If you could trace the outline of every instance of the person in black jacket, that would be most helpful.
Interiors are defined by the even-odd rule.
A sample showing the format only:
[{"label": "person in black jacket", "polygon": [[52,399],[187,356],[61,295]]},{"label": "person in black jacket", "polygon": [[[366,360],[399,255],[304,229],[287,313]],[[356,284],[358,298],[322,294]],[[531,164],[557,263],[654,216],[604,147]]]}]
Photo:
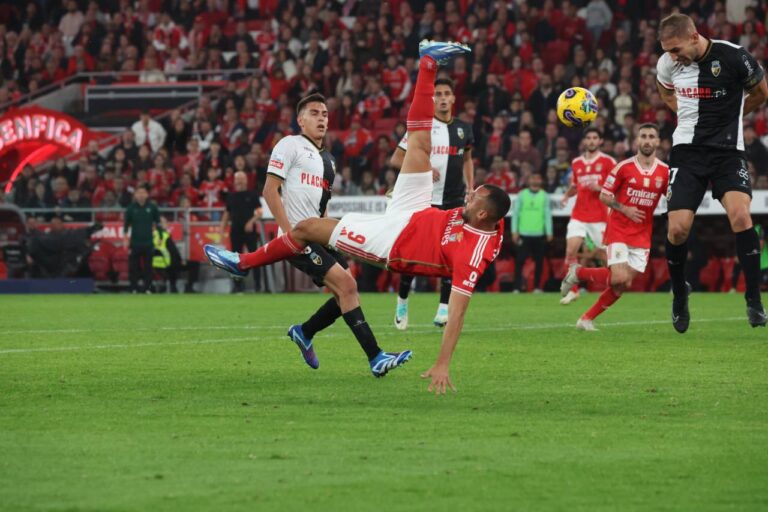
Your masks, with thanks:
[{"label": "person in black jacket", "polygon": [[[262,208],[259,194],[255,191],[248,190],[248,181],[247,174],[241,170],[234,174],[234,185],[235,191],[228,194],[226,200],[226,209],[220,223],[220,233],[223,239],[227,225],[231,222],[229,234],[232,251],[242,251],[245,246],[250,253],[258,248],[258,232],[256,224],[262,216]],[[242,293],[245,289],[244,280],[236,279],[233,283],[232,293]],[[254,291],[259,291],[261,287],[261,270],[257,269],[253,271],[254,279]]]}]

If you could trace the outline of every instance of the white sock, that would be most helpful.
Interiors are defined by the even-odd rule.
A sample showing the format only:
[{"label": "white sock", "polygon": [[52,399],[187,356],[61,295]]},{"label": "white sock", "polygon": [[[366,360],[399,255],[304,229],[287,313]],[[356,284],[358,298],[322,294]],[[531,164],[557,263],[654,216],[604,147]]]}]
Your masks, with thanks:
[{"label": "white sock", "polygon": [[446,312],[447,314],[448,308],[448,304],[442,303],[440,303],[438,308],[438,312]]},{"label": "white sock", "polygon": [[399,306],[403,305],[407,306],[408,302],[408,298],[402,299],[398,294],[397,301],[397,305]]}]

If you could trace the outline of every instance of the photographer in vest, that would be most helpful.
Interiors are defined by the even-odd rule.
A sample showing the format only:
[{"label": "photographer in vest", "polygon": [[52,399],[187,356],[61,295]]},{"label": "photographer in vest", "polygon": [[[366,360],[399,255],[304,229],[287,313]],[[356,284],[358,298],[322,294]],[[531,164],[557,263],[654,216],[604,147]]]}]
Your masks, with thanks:
[{"label": "photographer in vest", "polygon": [[547,245],[553,238],[553,227],[549,196],[542,188],[543,180],[541,174],[535,173],[528,178],[528,187],[520,192],[514,204],[511,230],[512,234],[512,239],[517,251],[515,266],[515,291],[523,291],[522,274],[524,264],[529,257],[533,258],[535,265],[533,292],[541,292],[541,280]]}]

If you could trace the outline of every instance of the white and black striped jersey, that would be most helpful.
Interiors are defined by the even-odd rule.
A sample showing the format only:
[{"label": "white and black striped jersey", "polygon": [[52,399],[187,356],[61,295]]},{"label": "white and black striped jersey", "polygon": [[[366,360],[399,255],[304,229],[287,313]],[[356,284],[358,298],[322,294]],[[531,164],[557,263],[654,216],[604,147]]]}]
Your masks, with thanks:
[{"label": "white and black striped jersey", "polygon": [[[431,166],[440,173],[439,180],[433,183],[433,191],[432,204],[436,206],[449,206],[453,207],[463,205],[466,189],[463,176],[464,156],[466,150],[471,149],[474,143],[474,138],[471,125],[459,119],[455,118],[446,123],[434,117],[431,134],[432,149],[430,158]],[[407,151],[407,132],[398,145],[400,149]]]},{"label": "white and black striped jersey", "polygon": [[706,51],[701,58],[687,66],[674,62],[668,53],[663,54],[657,64],[657,80],[664,88],[676,91],[678,124],[673,136],[673,145],[689,144],[731,149],[744,150],[742,118],[744,99],[749,91],[763,80],[764,71],[751,54],[742,47],[723,40],[710,40]]},{"label": "white and black striped jersey", "polygon": [[282,199],[288,220],[292,226],[307,218],[322,217],[325,213],[331,194],[331,188],[335,175],[335,164],[329,152],[324,148],[319,148],[308,138],[303,135],[293,135],[282,138],[273,149],[268,166],[267,173],[276,176],[282,180]]}]

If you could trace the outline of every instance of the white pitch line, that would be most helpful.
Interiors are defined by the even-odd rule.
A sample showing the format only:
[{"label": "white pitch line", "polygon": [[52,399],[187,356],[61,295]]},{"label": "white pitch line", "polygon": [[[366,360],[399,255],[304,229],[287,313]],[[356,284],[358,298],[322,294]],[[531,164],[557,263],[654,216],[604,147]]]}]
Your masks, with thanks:
[{"label": "white pitch line", "polygon": [[[209,326],[166,326],[155,328],[130,328],[130,332],[187,331],[238,330],[266,330],[270,329],[281,330],[288,329],[288,324],[282,325],[231,325]],[[0,331],[0,335],[37,334],[71,334],[109,332],[124,332],[126,328],[74,328],[70,329],[36,329],[22,330]],[[574,327],[576,322],[571,323],[514,324],[474,329],[478,332],[502,330],[536,330],[541,329]],[[597,323],[602,327],[620,326],[651,325],[670,323],[670,320],[639,320],[635,321]],[[710,318],[694,320],[694,323],[708,322],[745,320],[745,317],[727,317],[725,318]],[[433,324],[410,324],[416,327],[433,327]],[[381,329],[384,325],[378,324],[376,328]],[[438,329],[424,332],[432,332]]]},{"label": "white pitch line", "polygon": [[[166,342],[149,342],[130,344],[89,345],[79,346],[47,347],[0,349],[0,354],[11,354],[41,352],[52,352],[90,350],[121,349],[152,347],[230,343],[253,341],[274,340],[274,336],[266,337],[246,337],[194,340]],[[554,323],[552,324],[538,324],[483,327],[464,329],[463,332],[472,333],[522,330],[542,330],[549,329],[576,328],[574,323]],[[669,324],[670,320],[649,320],[646,321],[610,322],[599,324],[599,327],[617,327],[643,325],[658,325]],[[744,321],[744,317],[727,317],[723,318],[710,318],[698,320],[694,323],[728,322],[735,321]],[[420,334],[441,333],[437,328],[419,330],[410,330],[403,334]],[[330,333],[322,335],[322,339],[349,337],[346,333]],[[422,326],[429,324],[416,324]],[[189,330],[185,328],[180,330]]]}]

